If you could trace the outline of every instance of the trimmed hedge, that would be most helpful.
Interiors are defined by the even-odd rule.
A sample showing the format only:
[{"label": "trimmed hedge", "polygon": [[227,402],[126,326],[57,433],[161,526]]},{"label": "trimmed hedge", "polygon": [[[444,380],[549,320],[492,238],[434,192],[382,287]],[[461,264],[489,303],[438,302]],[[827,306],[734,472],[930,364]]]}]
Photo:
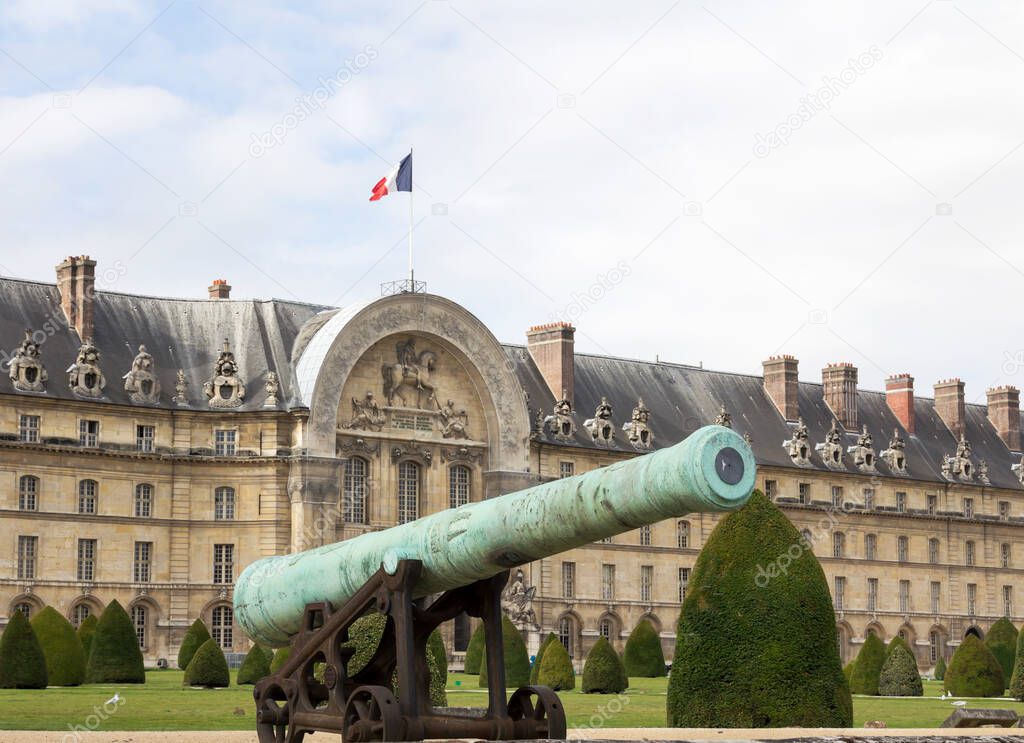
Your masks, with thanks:
[{"label": "trimmed hedge", "polygon": [[676,649],[667,693],[667,724],[678,727],[852,727],[852,701],[838,652],[835,616],[828,584],[818,560],[788,518],[759,491],[754,491],[746,505],[721,520],[704,546],[694,567],[678,623]]},{"label": "trimmed hedge", "polygon": [[255,644],[246,655],[239,668],[236,680],[236,685],[252,685],[269,674],[272,655],[259,645]]},{"label": "trimmed hedge", "polygon": [[559,640],[553,633],[549,633],[546,638],[542,641],[533,661],[531,668],[530,684],[538,684],[538,679],[540,667],[546,647],[552,642]]},{"label": "trimmed hedge", "polygon": [[51,606],[47,606],[33,617],[30,623],[45,657],[48,685],[55,686],[77,686],[83,683],[85,676],[86,657],[82,644],[71,623]]},{"label": "trimmed hedge", "polygon": [[913,656],[913,651],[903,638],[896,634],[890,641],[886,649],[886,658],[888,658],[892,653],[895,647],[900,646],[909,651]]},{"label": "trimmed hedge", "polygon": [[289,646],[285,646],[274,651],[270,664],[270,673],[277,673],[285,663],[290,655],[291,649],[290,644]]},{"label": "trimmed hedge", "polygon": [[556,691],[575,689],[575,675],[569,655],[562,643],[556,640],[556,642],[548,645],[542,659],[538,674],[537,683],[541,685],[547,686]]},{"label": "trimmed hedge", "polygon": [[92,641],[98,622],[98,618],[95,614],[91,614],[80,623],[77,634],[82,645],[86,661],[87,663]]},{"label": "trimmed hedge", "polygon": [[878,636],[869,632],[855,661],[855,665],[849,686],[852,693],[857,694],[878,695],[879,677],[887,655],[886,647]]},{"label": "trimmed hedge", "polygon": [[228,666],[224,654],[215,641],[211,638],[205,642],[194,654],[185,671],[184,684],[192,687],[221,688],[229,686],[230,682],[230,676]]},{"label": "trimmed hedge", "polygon": [[1013,673],[1018,636],[1018,630],[1008,618],[1004,617],[996,621],[989,630],[985,638],[984,643],[1000,663],[1006,680],[1011,679]]},{"label": "trimmed hedge", "polygon": [[197,618],[192,624],[186,632],[178,652],[177,663],[179,669],[186,670],[195,653],[211,636],[205,624],[201,619]]},{"label": "trimmed hedge", "polygon": [[889,654],[882,667],[879,680],[879,694],[883,696],[923,696],[923,684],[914,657],[905,644],[896,644],[891,647]]},{"label": "trimmed hedge", "polygon": [[465,663],[464,672],[468,674],[479,674],[483,663],[485,651],[485,642],[484,627],[482,622],[473,633],[467,647],[465,658]]},{"label": "trimmed hedge", "polygon": [[[531,670],[529,656],[521,633],[507,617],[502,615],[502,629],[506,688],[513,689],[529,684]],[[488,684],[487,675],[487,662],[480,662],[479,683],[480,688],[486,688]]]},{"label": "trimmed hedge", "polygon": [[947,669],[944,680],[944,689],[956,696],[977,697],[996,697],[1002,695],[1006,687],[1005,679],[999,662],[982,641],[972,634],[968,634],[955,652]]},{"label": "trimmed hedge", "polygon": [[632,677],[660,678],[666,675],[666,666],[662,644],[657,632],[649,621],[645,619],[640,621],[631,633],[625,645],[623,659],[626,675]]},{"label": "trimmed hedge", "polygon": [[843,673],[848,683],[850,682],[855,665],[855,661],[850,661],[843,669]]},{"label": "trimmed hedge", "polygon": [[626,676],[623,664],[618,654],[605,637],[601,636],[591,649],[584,664],[581,689],[583,693],[622,693],[626,688]]},{"label": "trimmed hedge", "polygon": [[946,664],[944,659],[941,655],[937,661],[934,668],[934,678],[939,681],[943,680],[946,672]]},{"label": "trimmed hedge", "polygon": [[13,611],[10,617],[8,624],[0,638],[0,688],[25,689],[45,689],[48,681],[46,659],[31,624],[21,611]]},{"label": "trimmed hedge", "polygon": [[437,667],[437,677],[436,681],[432,678],[432,683],[438,686],[443,690],[447,686],[448,672],[448,654],[442,637],[439,631],[435,629],[428,638],[427,647],[427,652],[434,657]]},{"label": "trimmed hedge", "polygon": [[106,607],[98,621],[86,667],[86,683],[145,683],[145,673],[138,638],[132,622],[127,613],[117,600],[113,600]]},{"label": "trimmed hedge", "polygon": [[1011,678],[1009,689],[1010,695],[1019,701],[1024,701],[1024,632],[1018,633],[1018,639],[1014,669]]}]

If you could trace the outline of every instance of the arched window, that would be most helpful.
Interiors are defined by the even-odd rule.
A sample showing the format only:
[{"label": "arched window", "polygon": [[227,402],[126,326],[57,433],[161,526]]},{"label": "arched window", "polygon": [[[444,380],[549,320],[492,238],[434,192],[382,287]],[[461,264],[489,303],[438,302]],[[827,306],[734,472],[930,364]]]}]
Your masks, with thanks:
[{"label": "arched window", "polygon": [[399,464],[398,481],[398,523],[404,523],[415,520],[418,516],[420,481],[420,465],[411,461],[404,461]]},{"label": "arched window", "polygon": [[941,654],[941,637],[938,631],[932,630],[929,634],[929,659],[932,664],[936,663]]},{"label": "arched window", "polygon": [[82,514],[97,514],[97,508],[98,485],[95,480],[80,480],[79,487],[78,513]]},{"label": "arched window", "polygon": [[367,523],[366,508],[367,481],[368,465],[365,459],[353,457],[346,460],[344,468],[343,487],[342,520],[347,523],[363,524]]},{"label": "arched window", "polygon": [[146,650],[147,645],[147,627],[148,611],[144,604],[137,604],[131,608],[131,617],[138,641],[140,649]]},{"label": "arched window", "polygon": [[684,519],[677,522],[677,547],[680,549],[687,549],[690,545],[690,523]]},{"label": "arched window", "polygon": [[559,640],[571,657],[574,650],[573,646],[574,632],[573,622],[570,617],[564,616],[559,620],[558,627],[558,636]]},{"label": "arched window", "polygon": [[471,473],[469,467],[462,465],[454,465],[449,470],[449,508],[456,508],[470,502],[470,479]]},{"label": "arched window", "polygon": [[212,618],[211,636],[215,641],[219,647],[226,650],[231,648],[233,644],[233,613],[231,608],[227,606],[218,606],[213,609]]},{"label": "arched window", "polygon": [[909,546],[908,537],[900,534],[897,541],[897,558],[899,562],[904,562],[908,561],[908,556]]},{"label": "arched window", "polygon": [[72,608],[71,621],[72,625],[77,629],[80,627],[81,623],[91,615],[91,609],[89,605],[85,603],[79,603]]},{"label": "arched window", "polygon": [[928,543],[929,555],[929,563],[934,564],[939,564],[939,540],[936,538],[930,538]]},{"label": "arched window", "polygon": [[27,602],[22,602],[15,605],[14,611],[22,613],[26,618],[30,618],[32,611],[32,605]]},{"label": "arched window", "polygon": [[845,534],[842,532],[833,532],[833,557],[840,558],[844,557],[845,549]]},{"label": "arched window", "polygon": [[39,478],[31,475],[23,475],[19,481],[19,510],[28,511],[36,511],[38,507]]},{"label": "arched window", "polygon": [[965,542],[965,566],[975,566],[975,545],[974,541],[969,540]]},{"label": "arched window", "polygon": [[611,619],[607,617],[600,619],[599,626],[599,634],[610,642],[612,641],[613,627],[613,623]]},{"label": "arched window", "polygon": [[214,520],[233,520],[235,517],[235,491],[233,487],[224,486],[216,488],[215,493],[215,497]]},{"label": "arched window", "polygon": [[153,486],[150,484],[138,484],[135,490],[135,517],[148,518],[152,516]]}]

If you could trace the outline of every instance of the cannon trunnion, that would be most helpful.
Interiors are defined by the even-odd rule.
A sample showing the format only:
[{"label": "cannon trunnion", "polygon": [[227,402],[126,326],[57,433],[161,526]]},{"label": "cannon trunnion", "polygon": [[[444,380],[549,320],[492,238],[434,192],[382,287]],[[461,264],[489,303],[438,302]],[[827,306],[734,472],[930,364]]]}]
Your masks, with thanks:
[{"label": "cannon trunnion", "polygon": [[[563,739],[566,734],[566,716],[558,696],[544,686],[522,686],[506,701],[500,597],[509,571],[447,592],[428,605],[412,597],[423,566],[417,560],[401,560],[393,575],[382,569],[337,610],[327,602],[307,604],[302,629],[293,641],[291,654],[281,670],[259,681],[253,690],[257,709],[257,730],[260,743],[299,743],[308,732],[324,731],[340,733],[346,743],[367,743],[373,741],[413,741],[442,738],[476,738],[488,740]],[[432,707],[429,694],[429,676],[426,653],[428,637],[438,625],[463,613],[483,620],[488,681],[488,708],[477,713]],[[345,671],[355,649],[347,645],[349,628],[356,619],[375,610],[387,616],[384,632],[372,659],[351,678]],[[392,689],[393,673],[397,675],[397,698]]]}]

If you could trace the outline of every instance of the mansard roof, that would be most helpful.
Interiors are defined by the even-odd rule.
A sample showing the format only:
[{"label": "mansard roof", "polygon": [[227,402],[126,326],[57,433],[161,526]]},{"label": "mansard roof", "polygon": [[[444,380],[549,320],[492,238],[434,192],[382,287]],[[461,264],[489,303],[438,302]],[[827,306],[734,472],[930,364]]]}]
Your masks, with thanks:
[{"label": "mansard roof", "polygon": [[[551,444],[636,453],[621,429],[641,397],[649,411],[654,449],[676,444],[698,428],[715,422],[722,406],[732,417],[732,428],[741,434],[749,434],[756,459],[759,465],[795,468],[782,443],[792,437],[796,425],[786,422],[764,390],[762,377],[662,362],[652,362],[576,353],[573,409],[577,426],[570,440],[560,439],[544,429],[535,434],[538,440]],[[906,433],[890,410],[884,392],[857,390],[858,418],[873,437],[876,455],[886,448],[895,429],[906,443],[907,474],[897,476],[880,456],[875,463],[879,474],[889,480],[907,479],[948,483],[940,468],[944,456],[956,452],[957,440],[936,413],[933,399],[915,397],[915,434]],[[1010,467],[1020,461],[1020,455],[1009,451],[989,421],[985,405],[967,404],[965,434],[972,447],[975,467],[985,459],[992,487],[1019,489],[1021,485]],[[525,347],[506,344],[506,351],[528,395],[531,421],[551,413],[555,400]],[[824,441],[835,417],[825,402],[821,383],[799,382],[799,410],[807,428],[811,448]],[[593,415],[603,397],[612,405],[616,436],[610,445],[595,443],[582,423]],[[856,444],[859,431],[843,431],[843,469],[828,469],[817,451],[811,453],[809,470],[860,474],[846,448]]]}]

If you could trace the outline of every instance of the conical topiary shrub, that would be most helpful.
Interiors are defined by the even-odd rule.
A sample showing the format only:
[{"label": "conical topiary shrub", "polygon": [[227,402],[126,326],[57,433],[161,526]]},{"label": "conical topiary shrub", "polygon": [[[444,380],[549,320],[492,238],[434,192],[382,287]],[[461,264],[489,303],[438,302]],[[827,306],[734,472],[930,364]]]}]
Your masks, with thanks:
[{"label": "conical topiary shrub", "polygon": [[45,657],[47,672],[48,686],[76,686],[84,683],[86,658],[80,640],[70,622],[52,607],[48,606],[31,618],[31,624]]},{"label": "conical topiary shrub", "polygon": [[212,639],[205,624],[201,619],[197,618],[192,624],[186,632],[178,652],[177,663],[179,669],[185,670],[191,661],[194,654],[207,640]]},{"label": "conical topiary shrub", "polygon": [[230,676],[228,666],[224,654],[215,641],[211,638],[205,642],[193,655],[192,659],[185,671],[184,684],[189,686],[210,688],[227,687],[230,683]]},{"label": "conical topiary shrub", "polygon": [[850,682],[855,664],[855,661],[850,661],[843,669],[843,673],[848,683]]},{"label": "conical topiary shrub", "polygon": [[540,667],[546,647],[552,642],[558,642],[558,638],[553,633],[549,633],[545,639],[541,643],[532,663],[530,681],[531,684],[537,684]]},{"label": "conical topiary shrub", "polygon": [[[530,674],[530,665],[529,658],[524,641],[520,632],[504,614],[502,620],[502,629],[506,688],[513,689],[529,684]],[[484,688],[488,686],[486,662],[481,662],[479,674],[479,687]]]},{"label": "conical topiary shrub", "polygon": [[[1011,676],[1009,691],[1011,696],[1019,701],[1024,701],[1024,631],[1018,633],[1018,641],[1016,651],[1014,669]],[[936,678],[938,678],[938,664],[936,667]]]},{"label": "conical topiary shrub", "polygon": [[1008,681],[1012,678],[1018,637],[1018,630],[1008,618],[1004,617],[996,621],[989,630],[983,642],[996,658],[1003,670],[1004,678]]},{"label": "conical topiary shrub", "polygon": [[754,491],[746,505],[722,519],[706,542],[693,569],[678,623],[676,649],[668,687],[667,706],[668,725],[680,727],[851,727],[852,702],[838,652],[835,617],[828,584],[819,563],[789,519],[759,491]]},{"label": "conical topiary shrub", "polygon": [[130,618],[118,601],[112,600],[104,610],[98,621],[86,667],[86,683],[145,683],[145,673],[138,638]]},{"label": "conical topiary shrub", "polygon": [[291,648],[290,646],[285,646],[273,652],[273,656],[270,665],[270,673],[277,673],[283,666],[290,656]]},{"label": "conical topiary shrub", "polygon": [[472,634],[466,650],[464,672],[468,674],[479,674],[483,663],[485,643],[484,627],[481,623]]},{"label": "conical topiary shrub", "polygon": [[626,675],[630,677],[637,677],[658,678],[666,675],[666,665],[661,641],[656,631],[651,623],[645,619],[640,622],[631,633],[625,645],[623,659]]},{"label": "conical topiary shrub", "polygon": [[432,683],[439,686],[443,691],[447,685],[448,673],[448,654],[442,637],[439,631],[435,629],[428,638],[427,651],[434,657],[437,669],[436,679],[432,679]]},{"label": "conical topiary shrub", "polygon": [[77,634],[82,645],[86,661],[87,661],[91,648],[92,639],[98,623],[98,618],[95,614],[91,614],[80,623]]},{"label": "conical topiary shrub", "polygon": [[887,654],[886,647],[876,635],[869,632],[862,647],[856,658],[850,684],[850,691],[855,694],[877,695],[880,673]]},{"label": "conical topiary shrub", "polygon": [[236,685],[252,685],[270,673],[271,654],[257,644],[250,649],[243,660],[238,670],[236,680]]},{"label": "conical topiary shrub", "polygon": [[585,661],[582,676],[581,689],[583,693],[620,693],[626,689],[626,676],[622,662],[618,654],[605,637],[601,636],[591,649]]},{"label": "conical topiary shrub", "polygon": [[575,675],[569,655],[562,643],[557,641],[548,645],[541,660],[537,681],[539,685],[547,686],[556,691],[575,689]]},{"label": "conical topiary shrub", "polygon": [[0,640],[0,688],[23,689],[45,689],[48,681],[45,656],[32,627],[29,621],[21,611],[13,611]]},{"label": "conical topiary shrub", "polygon": [[904,645],[897,644],[893,646],[881,669],[879,680],[879,696],[923,696],[923,684],[914,658],[910,650]]},{"label": "conical topiary shrub", "polygon": [[934,668],[934,676],[935,680],[942,681],[944,678],[946,671],[946,664],[944,659],[941,655],[937,661]]},{"label": "conical topiary shrub", "polygon": [[1002,695],[1006,687],[1002,669],[997,659],[981,640],[969,633],[963,640],[955,652],[948,667],[943,681],[944,689],[956,696],[973,697],[994,697]]},{"label": "conical topiary shrub", "polygon": [[892,653],[895,647],[900,646],[909,651],[913,656],[913,651],[903,638],[898,635],[895,635],[888,644],[886,648],[886,659]]}]

